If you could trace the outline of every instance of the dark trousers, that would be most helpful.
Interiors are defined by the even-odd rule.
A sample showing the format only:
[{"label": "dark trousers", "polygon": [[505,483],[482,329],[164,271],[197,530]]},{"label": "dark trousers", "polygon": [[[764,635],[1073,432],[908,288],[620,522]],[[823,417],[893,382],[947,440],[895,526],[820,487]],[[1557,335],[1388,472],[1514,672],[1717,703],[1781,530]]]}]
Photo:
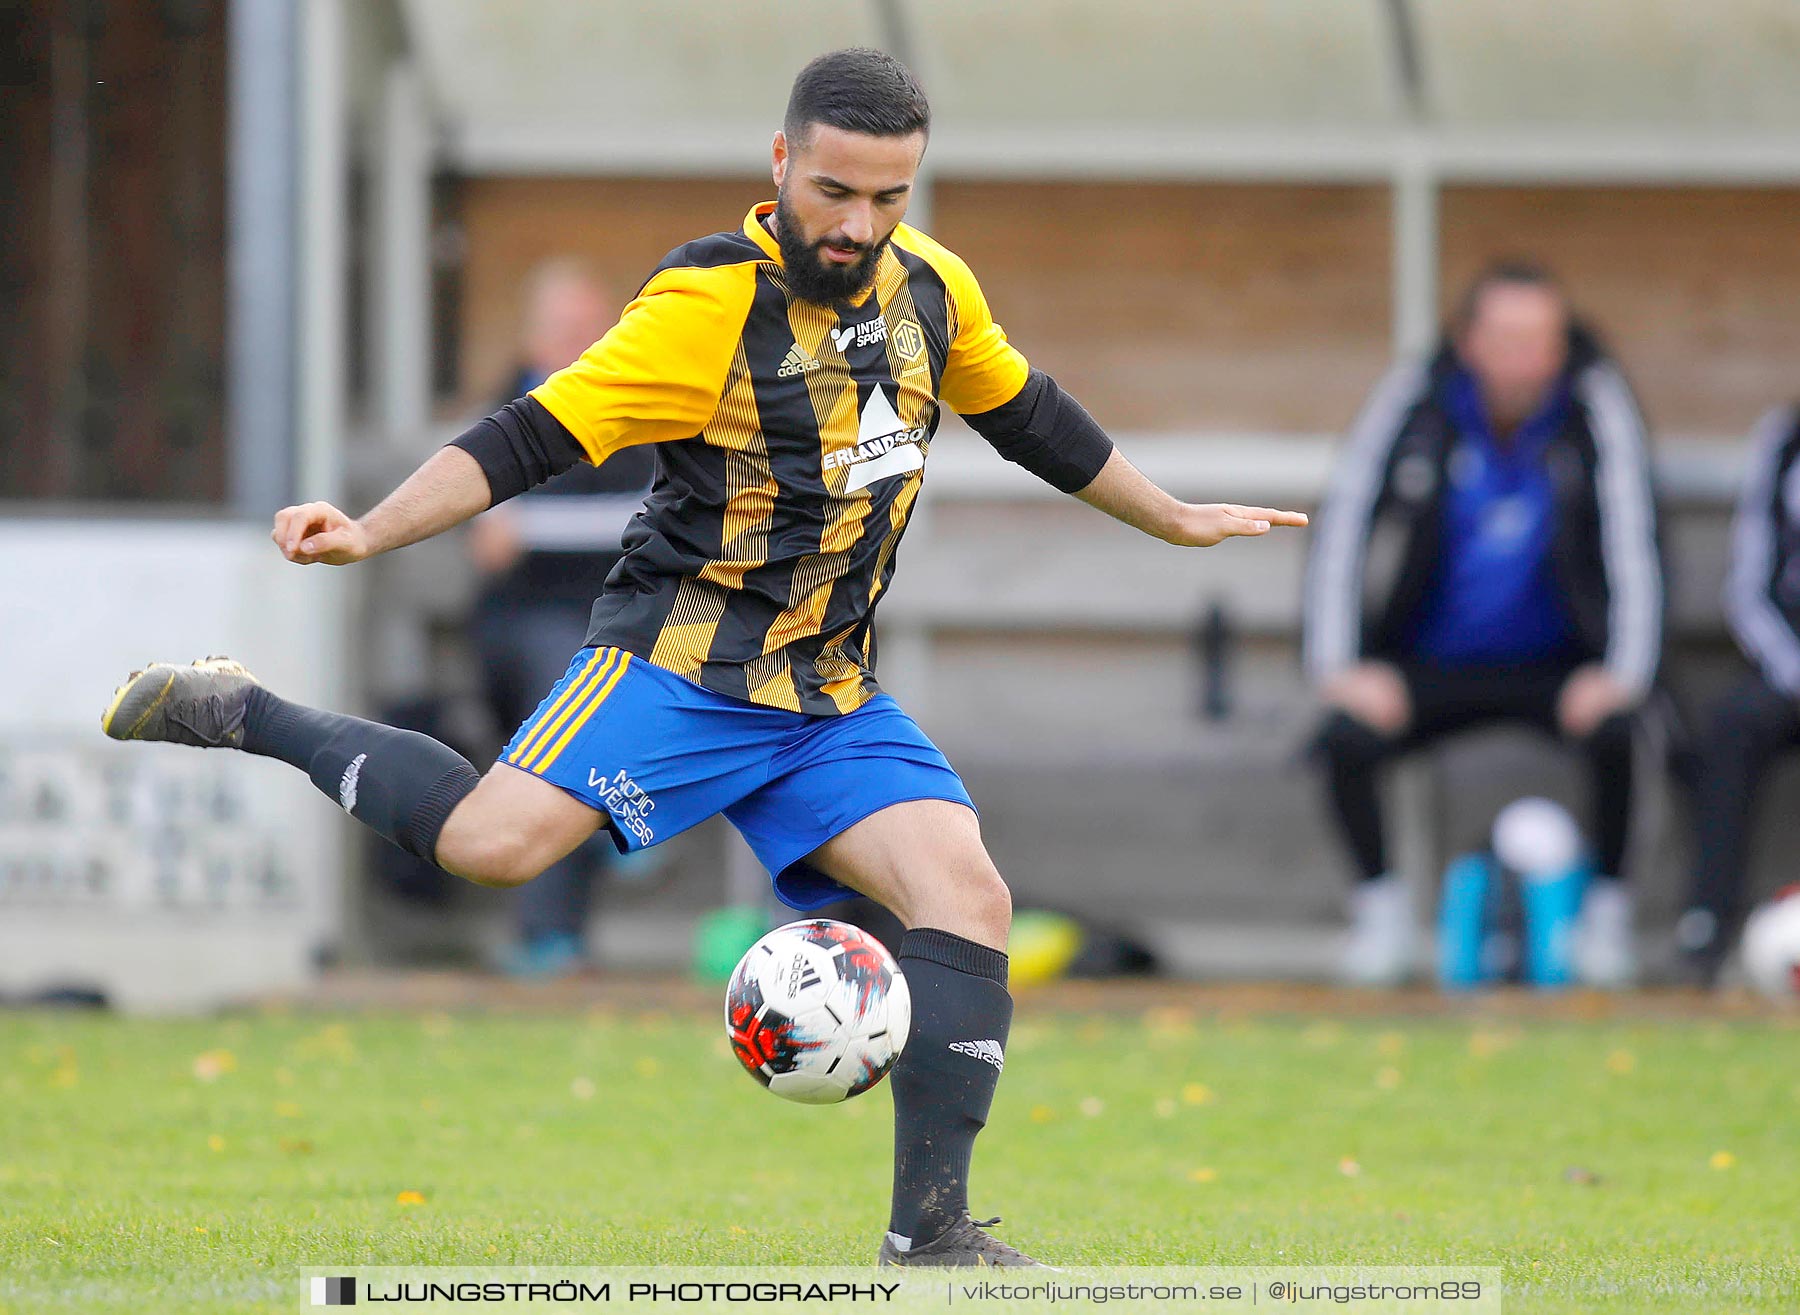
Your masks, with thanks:
[{"label": "dark trousers", "polygon": [[[1378,793],[1379,768],[1391,759],[1463,731],[1496,723],[1524,723],[1562,739],[1556,717],[1557,698],[1573,667],[1565,663],[1537,663],[1490,667],[1439,667],[1426,664],[1402,664],[1400,669],[1412,703],[1412,723],[1400,736],[1388,737],[1341,710],[1328,714],[1315,746],[1324,766],[1331,809],[1362,880],[1372,879],[1389,871]],[[1633,718],[1622,712],[1606,719],[1587,738],[1569,742],[1587,761],[1591,783],[1591,819],[1600,873],[1620,876],[1627,842],[1632,798]]]},{"label": "dark trousers", "polygon": [[1763,780],[1777,755],[1800,743],[1800,707],[1792,697],[1772,688],[1760,675],[1749,675],[1730,689],[1717,703],[1699,750],[1699,770],[1694,784],[1697,861],[1688,907],[1710,911],[1724,941],[1743,917],[1749,844],[1755,807]]},{"label": "dark trousers", "polygon": [[[586,604],[514,602],[490,597],[480,601],[471,620],[470,636],[482,666],[485,688],[491,712],[506,737],[522,724],[565,673],[569,663],[585,641],[589,608]],[[590,907],[594,885],[614,849],[604,831],[522,887],[514,895],[520,938],[529,941],[552,935],[580,935]]]}]

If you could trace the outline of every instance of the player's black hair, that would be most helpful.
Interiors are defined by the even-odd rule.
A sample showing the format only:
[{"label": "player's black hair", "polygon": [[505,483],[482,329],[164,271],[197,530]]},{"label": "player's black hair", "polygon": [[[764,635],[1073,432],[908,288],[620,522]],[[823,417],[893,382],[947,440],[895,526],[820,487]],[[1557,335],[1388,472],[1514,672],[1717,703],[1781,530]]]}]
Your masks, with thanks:
[{"label": "player's black hair", "polygon": [[1481,300],[1490,289],[1502,286],[1535,287],[1554,293],[1568,306],[1568,297],[1560,280],[1545,264],[1526,258],[1508,256],[1492,260],[1484,266],[1467,287],[1458,302],[1451,323],[1452,330],[1460,336],[1472,326],[1480,309]]},{"label": "player's black hair", "polygon": [[930,106],[922,89],[908,68],[885,52],[866,48],[848,48],[817,56],[804,67],[794,82],[783,123],[784,134],[795,147],[804,146],[815,123],[878,137],[907,136],[916,133],[930,134]]}]

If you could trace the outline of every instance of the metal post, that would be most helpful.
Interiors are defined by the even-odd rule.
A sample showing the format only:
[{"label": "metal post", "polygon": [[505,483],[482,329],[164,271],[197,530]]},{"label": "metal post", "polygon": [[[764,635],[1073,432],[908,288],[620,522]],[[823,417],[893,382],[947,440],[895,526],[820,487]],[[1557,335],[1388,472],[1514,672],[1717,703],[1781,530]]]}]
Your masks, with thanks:
[{"label": "metal post", "polygon": [[293,490],[297,320],[295,187],[300,166],[296,93],[296,12],[289,0],[234,0],[226,20],[230,53],[228,155],[228,388],[229,498],[235,513],[247,518],[260,518],[290,500]]},{"label": "metal post", "polygon": [[[915,718],[925,718],[930,700],[932,655],[931,622],[923,616],[897,614],[877,622],[877,649],[883,686],[903,702]],[[883,50],[909,67],[929,91],[932,83],[930,70],[922,66],[928,54],[918,38],[917,21],[908,0],[871,0],[871,12]],[[932,157],[928,149],[908,197],[906,223],[913,228],[928,232],[933,225],[934,177]],[[909,539],[916,545],[929,539],[931,531],[930,483],[928,479],[914,504],[909,521]]]},{"label": "metal post", "polygon": [[1428,350],[1437,332],[1437,292],[1439,256],[1438,181],[1423,150],[1414,142],[1403,151],[1395,169],[1392,187],[1392,331],[1394,352],[1403,357],[1418,356]]},{"label": "metal post", "polygon": [[374,332],[376,412],[388,444],[413,442],[429,423],[431,322],[430,317],[431,132],[424,89],[416,66],[403,60],[388,67],[382,82],[380,124],[374,147],[378,168],[374,171],[375,213],[371,290]]},{"label": "metal post", "polygon": [[[878,653],[883,685],[901,701],[915,719],[927,718],[932,694],[932,647],[931,622],[923,617],[902,616],[889,621],[877,621]],[[931,224],[933,185],[928,158],[916,176],[905,222],[924,231]],[[932,515],[931,481],[927,478],[915,501],[908,523],[909,539],[916,545],[924,545],[932,535]]]},{"label": "metal post", "polygon": [[346,401],[346,265],[348,217],[347,62],[343,0],[308,0],[300,6],[302,63],[301,104],[302,193],[301,198],[301,336],[295,483],[299,498],[335,500],[341,497]]},{"label": "metal post", "polygon": [[[343,501],[343,453],[347,420],[346,373],[348,320],[346,258],[349,226],[348,53],[344,0],[304,0],[299,6],[300,73],[299,320],[298,384],[294,441],[293,486],[297,499]],[[347,638],[352,586],[320,589],[306,624],[316,657],[319,697],[330,706],[341,706],[348,683]],[[360,911],[345,868],[350,852],[349,826],[338,825],[321,836],[321,860],[325,866],[319,895],[322,932],[355,956],[363,947]]]}]

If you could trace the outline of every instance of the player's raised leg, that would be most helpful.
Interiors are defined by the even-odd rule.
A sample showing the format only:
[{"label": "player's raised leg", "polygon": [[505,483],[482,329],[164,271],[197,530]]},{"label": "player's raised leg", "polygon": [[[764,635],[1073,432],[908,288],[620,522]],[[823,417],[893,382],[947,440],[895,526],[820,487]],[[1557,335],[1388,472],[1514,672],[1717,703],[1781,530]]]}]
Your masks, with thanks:
[{"label": "player's raised leg", "polygon": [[888,1234],[880,1249],[880,1264],[1029,1267],[1038,1262],[987,1234],[968,1214],[968,1177],[974,1144],[987,1119],[1003,1065],[1012,1012],[1004,948],[1011,922],[1011,896],[982,844],[975,813],[964,805],[942,800],[920,800],[892,805],[853,825],[808,857],[808,864],[890,908],[907,927],[898,956],[912,994],[914,1027],[891,1079],[896,1119],[893,1203]]},{"label": "player's raised leg", "polygon": [[326,797],[400,847],[475,883],[497,886],[521,885],[591,836],[605,818],[547,782],[503,765],[484,778],[458,752],[425,735],[290,702],[261,686],[246,668],[228,659],[210,658],[190,665],[154,664],[130,675],[102,717],[103,730],[114,739],[169,742],[205,748],[232,748],[286,762],[304,771]]}]

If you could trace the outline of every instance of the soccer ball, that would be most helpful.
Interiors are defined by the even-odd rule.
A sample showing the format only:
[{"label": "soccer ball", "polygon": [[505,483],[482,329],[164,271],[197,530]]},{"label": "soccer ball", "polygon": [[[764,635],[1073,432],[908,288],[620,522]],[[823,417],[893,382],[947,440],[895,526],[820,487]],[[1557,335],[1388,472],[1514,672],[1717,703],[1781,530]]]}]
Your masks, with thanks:
[{"label": "soccer ball", "polygon": [[873,936],[847,923],[814,918],[785,925],[763,936],[740,960],[726,990],[726,1032],[734,1054],[752,1077],[779,1096],[809,1105],[835,1103],[867,1091],[881,1081],[898,1059],[910,1030],[911,1004],[907,981],[888,952]]},{"label": "soccer ball", "polygon": [[1501,810],[1494,822],[1491,841],[1494,854],[1510,871],[1523,875],[1543,876],[1560,875],[1573,867],[1581,856],[1582,838],[1579,827],[1567,810],[1557,802],[1540,797],[1527,797],[1513,801]]},{"label": "soccer ball", "polygon": [[1764,994],[1778,998],[1792,998],[1800,994],[1800,884],[1786,888],[1752,914],[1745,927],[1742,946],[1744,968],[1751,983]]}]

